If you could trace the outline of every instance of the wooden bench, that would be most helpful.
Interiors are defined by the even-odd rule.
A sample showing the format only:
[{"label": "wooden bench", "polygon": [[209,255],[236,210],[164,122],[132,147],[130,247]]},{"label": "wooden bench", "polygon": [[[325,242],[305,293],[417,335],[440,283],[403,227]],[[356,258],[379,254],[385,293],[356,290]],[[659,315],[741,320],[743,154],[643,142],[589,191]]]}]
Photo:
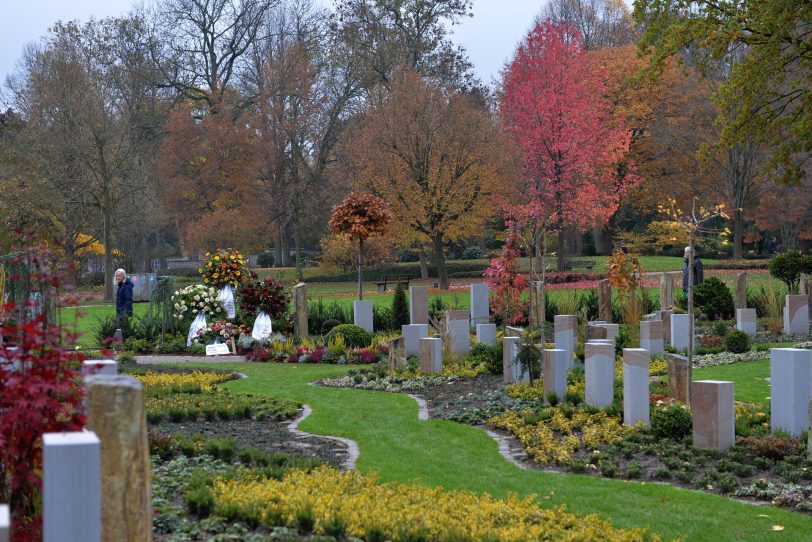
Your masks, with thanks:
[{"label": "wooden bench", "polygon": [[387,290],[389,285],[395,284],[393,285],[402,284],[407,289],[409,285],[410,277],[408,276],[384,276],[382,281],[376,281],[373,283],[377,286],[377,291],[383,292]]},{"label": "wooden bench", "polygon": [[592,271],[596,264],[596,260],[573,260],[568,266],[569,270],[584,269],[588,271],[588,273]]}]

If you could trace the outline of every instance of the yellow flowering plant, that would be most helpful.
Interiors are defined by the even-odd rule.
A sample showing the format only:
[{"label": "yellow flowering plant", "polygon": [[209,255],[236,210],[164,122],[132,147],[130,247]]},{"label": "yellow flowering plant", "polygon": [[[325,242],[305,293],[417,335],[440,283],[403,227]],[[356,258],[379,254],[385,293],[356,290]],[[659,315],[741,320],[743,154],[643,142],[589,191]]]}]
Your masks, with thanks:
[{"label": "yellow flowering plant", "polygon": [[202,276],[204,283],[216,286],[220,286],[228,284],[235,288],[245,280],[249,278],[249,272],[246,259],[243,256],[240,251],[232,248],[222,249],[218,249],[213,252],[206,252],[202,266],[198,271]]}]

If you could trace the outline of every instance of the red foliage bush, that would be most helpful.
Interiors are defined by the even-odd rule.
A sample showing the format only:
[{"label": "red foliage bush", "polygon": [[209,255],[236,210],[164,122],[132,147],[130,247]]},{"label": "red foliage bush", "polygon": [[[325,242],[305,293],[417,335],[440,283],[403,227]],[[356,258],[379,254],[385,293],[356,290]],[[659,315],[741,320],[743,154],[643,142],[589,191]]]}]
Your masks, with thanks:
[{"label": "red foliage bush", "polygon": [[[44,313],[27,321],[24,316],[19,318],[23,322],[0,318],[0,332],[6,339],[0,346],[0,502],[9,502],[14,520],[12,538],[16,542],[41,540],[42,435],[49,432],[80,431],[86,421],[80,410],[82,402],[81,366],[84,356],[69,349],[74,338],[58,327],[47,323],[47,308]],[[43,262],[42,251],[32,250],[23,258],[30,272],[29,277],[34,288],[51,291],[54,299],[57,299],[58,279]],[[0,308],[0,316],[16,313],[20,315],[29,314],[28,308],[19,309],[11,303]],[[8,281],[21,280],[16,276],[10,276]]]},{"label": "red foliage bush", "polygon": [[520,256],[518,235],[514,232],[510,232],[505,241],[505,245],[499,258],[491,260],[490,265],[485,272],[486,282],[494,291],[494,295],[490,301],[491,312],[496,316],[498,322],[507,325],[519,325],[526,322],[529,309],[529,301],[521,299],[522,292],[530,286],[526,277],[518,272],[518,261]]}]

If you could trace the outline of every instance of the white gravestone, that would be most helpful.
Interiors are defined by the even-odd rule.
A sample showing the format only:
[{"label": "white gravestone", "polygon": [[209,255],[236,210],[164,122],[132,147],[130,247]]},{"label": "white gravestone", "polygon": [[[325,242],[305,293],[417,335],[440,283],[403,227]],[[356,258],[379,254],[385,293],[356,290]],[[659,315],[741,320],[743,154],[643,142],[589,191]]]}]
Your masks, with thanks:
[{"label": "white gravestone", "polygon": [[10,518],[9,507],[6,505],[0,505],[0,542],[9,542],[10,538],[11,525]]},{"label": "white gravestone", "polygon": [[43,482],[42,486],[43,512],[43,542],[100,542],[101,534],[101,496],[100,441],[94,433],[85,431],[78,432],[50,433],[43,434]]},{"label": "white gravestone", "polygon": [[373,331],[373,306],[372,301],[366,300],[355,300],[353,304],[354,324],[363,328],[372,334]]},{"label": "white gravestone", "polygon": [[805,335],[809,333],[809,303],[807,295],[787,295],[785,306],[783,310],[784,316],[784,333],[788,335]]},{"label": "white gravestone", "polygon": [[85,360],[82,365],[82,373],[83,377],[94,375],[109,375],[114,376],[118,374],[117,363],[113,360],[105,359],[107,360]]},{"label": "white gravestone", "polygon": [[661,320],[640,321],[640,339],[641,347],[647,350],[653,355],[664,354],[664,347],[663,324]]},{"label": "white gravestone", "polygon": [[420,340],[420,362],[421,372],[428,375],[442,373],[442,339],[435,337],[431,338],[424,338]]},{"label": "white gravestone", "polygon": [[743,331],[751,335],[755,335],[757,331],[756,309],[748,308],[740,308],[736,310],[736,326],[738,330]]},{"label": "white gravestone", "polygon": [[503,383],[509,384],[526,381],[529,381],[529,375],[523,369],[517,361],[518,352],[521,341],[519,337],[503,337]]},{"label": "white gravestone", "polygon": [[623,349],[623,389],[624,425],[633,426],[639,422],[649,426],[650,421],[649,404],[649,374],[648,367],[650,359],[649,351],[643,349]]},{"label": "white gravestone", "polygon": [[470,285],[470,289],[471,325],[475,327],[480,324],[485,324],[489,323],[489,289],[487,284],[483,283],[475,283]]},{"label": "white gravestone", "polygon": [[550,393],[555,393],[559,400],[563,400],[566,394],[567,388],[567,371],[571,358],[568,351],[559,349],[545,349],[542,353],[542,370],[545,401],[548,400]]},{"label": "white gravestone", "polygon": [[691,408],[693,415],[692,425],[694,446],[698,448],[728,451],[735,443],[734,383],[727,381],[709,381],[693,381],[691,389]]},{"label": "white gravestone", "polygon": [[554,338],[556,349],[565,350],[569,352],[569,368],[573,364],[572,359],[577,341],[577,316],[573,315],[554,315]]},{"label": "white gravestone", "polygon": [[496,345],[496,340],[497,328],[496,324],[477,324],[476,327],[477,338],[477,342],[488,345]]},{"label": "white gravestone", "polygon": [[810,390],[812,374],[812,350],[808,349],[786,348],[772,348],[770,352],[771,415],[771,432],[782,430],[794,436],[798,436],[809,428],[808,408],[811,394]]},{"label": "white gravestone", "polygon": [[429,324],[428,305],[428,296],[429,290],[428,286],[409,286],[409,293],[410,324]]},{"label": "white gravestone", "polygon": [[612,404],[614,393],[614,374],[615,354],[614,345],[589,342],[585,345],[585,402],[590,405],[601,407],[607,407]]},{"label": "white gravestone", "polygon": [[402,334],[404,338],[405,346],[405,351],[407,356],[414,356],[418,357],[420,354],[420,340],[429,336],[429,324],[412,324],[410,325],[402,325]]},{"label": "white gravestone", "polygon": [[671,314],[671,345],[678,350],[687,350],[689,347],[690,319],[688,314]]}]

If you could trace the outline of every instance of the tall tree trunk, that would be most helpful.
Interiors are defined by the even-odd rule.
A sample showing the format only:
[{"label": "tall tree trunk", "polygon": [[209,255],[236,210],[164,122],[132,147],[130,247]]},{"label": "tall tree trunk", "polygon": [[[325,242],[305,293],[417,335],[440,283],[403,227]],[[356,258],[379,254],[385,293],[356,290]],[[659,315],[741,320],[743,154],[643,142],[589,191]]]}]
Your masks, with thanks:
[{"label": "tall tree trunk", "polygon": [[159,261],[159,270],[161,273],[165,273],[167,269],[167,264],[165,251],[164,247],[163,232],[159,229],[157,233],[156,240],[156,250],[158,255]]},{"label": "tall tree trunk", "polygon": [[567,259],[565,249],[566,245],[565,240],[566,242],[567,231],[562,228],[559,232],[557,242],[557,252],[556,256],[557,262],[557,271],[565,271],[566,263]]},{"label": "tall tree trunk", "polygon": [[443,250],[444,244],[442,235],[437,234],[432,239],[434,256],[437,265],[438,277],[441,289],[446,290],[449,288],[450,284]]},{"label": "tall tree trunk", "polygon": [[543,229],[538,228],[535,237],[535,262],[531,270],[531,280],[543,280],[542,275],[543,275],[544,259],[544,239],[545,233]]},{"label": "tall tree trunk", "polygon": [[303,272],[301,248],[301,229],[299,224],[298,213],[295,223],[294,228],[295,259],[296,257],[296,274],[298,282],[304,282]]},{"label": "tall tree trunk", "polygon": [[277,266],[283,266],[282,245],[283,243],[282,238],[281,227],[278,234],[277,232],[276,238],[274,244],[274,261]]},{"label": "tall tree trunk", "polygon": [[422,280],[428,280],[429,276],[429,272],[427,259],[424,245],[420,244],[418,248],[419,266]]},{"label": "tall tree trunk", "polygon": [[734,210],[733,216],[734,222],[733,226],[734,240],[733,246],[734,252],[733,257],[740,260],[743,256],[743,218],[741,209]]},{"label": "tall tree trunk", "polygon": [[107,301],[113,301],[113,276],[112,245],[112,210],[109,202],[105,201],[103,208],[103,233],[104,255],[104,281],[105,285],[104,292],[104,299]]},{"label": "tall tree trunk", "polygon": [[290,241],[288,229],[287,225],[286,225],[281,235],[282,253],[281,265],[284,267],[290,267]]},{"label": "tall tree trunk", "polygon": [[359,245],[358,268],[358,300],[362,300],[362,288],[363,280],[362,276],[363,262],[363,238],[359,238]]}]

